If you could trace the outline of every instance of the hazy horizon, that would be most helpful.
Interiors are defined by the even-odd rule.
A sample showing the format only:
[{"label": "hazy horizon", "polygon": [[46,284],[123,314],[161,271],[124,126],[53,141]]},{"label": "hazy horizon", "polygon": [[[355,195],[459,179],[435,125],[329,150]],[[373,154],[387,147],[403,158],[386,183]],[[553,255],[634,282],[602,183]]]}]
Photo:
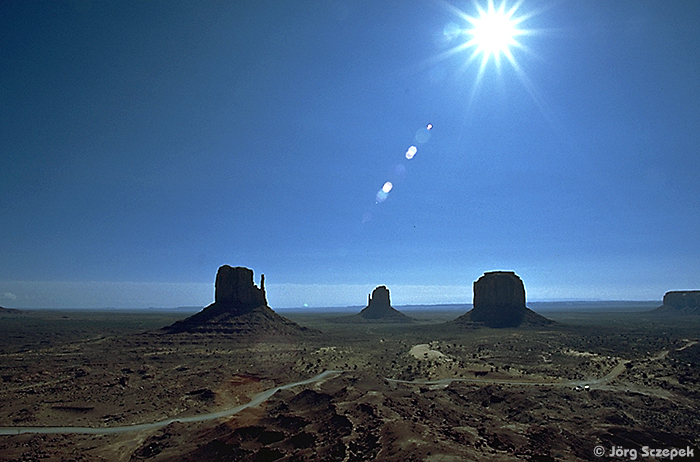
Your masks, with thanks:
[{"label": "hazy horizon", "polygon": [[396,304],[470,303],[472,283],[486,271],[510,270],[522,277],[529,300],[660,300],[666,291],[700,289],[700,86],[700,2],[531,0],[504,3],[517,23],[508,48],[488,54],[487,45],[473,43],[473,19],[489,1],[325,2],[186,2],[120,0],[97,2],[0,2],[0,102],[0,215],[0,305],[10,307],[161,307],[205,305],[213,301],[213,282],[219,265],[245,266],[266,275],[272,308],[328,305],[360,305],[375,286],[387,285]]},{"label": "hazy horizon", "polygon": [[[170,309],[186,307],[205,307],[214,301],[214,283],[172,284],[82,282],[76,283],[55,282],[51,283],[21,283],[9,284],[0,282],[0,294],[4,299],[0,305],[7,308],[32,309],[110,309],[145,309],[149,308]],[[377,285],[303,285],[266,283],[266,291],[269,305],[274,309],[307,308],[338,308],[366,306],[367,297]],[[423,305],[472,305],[472,286],[415,286],[389,285],[392,306]],[[657,301],[660,305],[663,295],[646,298],[594,298],[578,297],[546,298],[541,295],[528,293],[526,288],[527,303],[624,302],[648,302]],[[12,286],[16,292],[31,294],[22,299],[5,290]],[[76,304],[81,297],[85,301]]]}]

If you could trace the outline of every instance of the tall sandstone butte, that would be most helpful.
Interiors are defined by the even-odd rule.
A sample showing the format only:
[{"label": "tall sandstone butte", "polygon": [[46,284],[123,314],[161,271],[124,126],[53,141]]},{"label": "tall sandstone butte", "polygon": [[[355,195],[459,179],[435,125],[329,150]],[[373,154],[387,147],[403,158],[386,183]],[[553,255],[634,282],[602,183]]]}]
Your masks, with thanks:
[{"label": "tall sandstone butte", "polygon": [[185,319],[162,329],[169,333],[187,332],[192,333],[211,333],[232,334],[238,337],[262,337],[273,338],[280,335],[293,335],[311,331],[275,313],[267,304],[264,282],[264,275],[261,276],[261,283],[259,288],[253,283],[253,270],[243,267],[233,267],[225,265],[218,269],[215,285],[215,301],[201,311]]},{"label": "tall sandstone butte", "polygon": [[521,325],[535,325],[539,326],[549,324],[553,322],[526,308],[526,296],[523,282],[513,271],[494,271],[484,273],[473,285],[474,297],[473,302],[474,308],[454,321],[463,324],[482,325],[495,328],[517,327]]},{"label": "tall sandstone butte", "polygon": [[368,298],[368,305],[356,316],[372,321],[399,322],[410,322],[414,319],[405,315],[391,306],[390,299],[390,293],[387,287],[382,285],[375,288],[372,293]]},{"label": "tall sandstone butte", "polygon": [[220,267],[217,272],[215,284],[215,303],[230,305],[240,308],[253,307],[263,305],[267,305],[264,283],[264,275],[261,275],[261,284],[260,289],[255,285],[253,279],[253,270],[243,267],[233,267],[225,265]]},{"label": "tall sandstone butte", "polygon": [[334,318],[331,322],[340,323],[409,323],[416,320],[408,316],[397,310],[391,306],[389,289],[384,285],[376,287],[368,297],[368,301],[367,306],[358,313],[353,315]]},{"label": "tall sandstone butte", "polygon": [[504,271],[485,272],[473,285],[474,296],[473,301],[472,321],[481,322],[490,327],[517,327],[522,323],[526,310],[526,299],[524,285],[522,281],[514,272]]}]

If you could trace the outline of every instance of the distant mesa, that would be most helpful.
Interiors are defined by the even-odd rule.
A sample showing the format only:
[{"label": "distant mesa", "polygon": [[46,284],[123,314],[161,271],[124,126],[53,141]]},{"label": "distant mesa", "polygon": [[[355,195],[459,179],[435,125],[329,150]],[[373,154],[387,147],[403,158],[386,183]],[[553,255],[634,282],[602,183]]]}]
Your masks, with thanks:
[{"label": "distant mesa", "polygon": [[9,308],[7,308],[0,306],[0,314],[13,314],[20,313],[21,311],[17,309]]},{"label": "distant mesa", "polygon": [[382,285],[375,288],[370,296],[368,296],[368,305],[356,315],[334,319],[337,322],[383,323],[409,323],[416,320],[402,313],[391,306],[390,299],[390,293],[387,287]]},{"label": "distant mesa", "polygon": [[356,316],[369,320],[397,322],[412,322],[413,318],[405,315],[391,306],[390,299],[390,293],[387,287],[382,285],[375,288],[370,296],[368,296],[368,305]]},{"label": "distant mesa", "polygon": [[700,315],[700,290],[694,290],[692,291],[672,291],[666,292],[663,298],[663,305],[651,311],[654,313],[682,315]]},{"label": "distant mesa", "polygon": [[513,271],[495,271],[486,273],[473,283],[474,298],[473,302],[474,308],[452,322],[457,324],[498,328],[517,327],[522,325],[531,326],[539,326],[550,325],[552,321],[534,312],[526,307],[526,299],[524,285],[521,279]]},{"label": "distant mesa", "polygon": [[224,265],[218,269],[215,285],[215,302],[197,313],[162,329],[167,333],[219,333],[245,337],[250,336],[266,336],[295,335],[314,332],[291,321],[275,313],[267,304],[263,274],[259,288],[253,283],[253,271],[247,268]]}]

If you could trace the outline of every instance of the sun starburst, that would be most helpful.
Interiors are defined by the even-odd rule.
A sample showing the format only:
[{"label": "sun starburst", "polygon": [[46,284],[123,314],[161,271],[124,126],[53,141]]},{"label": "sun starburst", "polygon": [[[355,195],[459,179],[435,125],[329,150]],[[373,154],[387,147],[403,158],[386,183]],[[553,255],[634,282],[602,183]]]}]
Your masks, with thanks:
[{"label": "sun starburst", "polygon": [[450,47],[437,56],[432,61],[437,62],[459,54],[468,53],[468,57],[463,63],[462,71],[466,71],[473,62],[479,62],[470,100],[470,105],[487,72],[488,64],[493,62],[496,70],[500,75],[502,61],[507,61],[531,94],[537,99],[533,85],[518,62],[521,52],[530,53],[529,48],[521,41],[525,36],[536,35],[541,32],[523,27],[524,23],[535,15],[535,12],[523,13],[520,9],[524,0],[515,0],[515,4],[508,0],[473,0],[474,13],[469,14],[444,0],[441,4],[461,20],[461,24],[450,22],[443,30],[442,43]]},{"label": "sun starburst", "polygon": [[475,59],[481,54],[481,68],[484,69],[492,56],[499,70],[501,55],[505,56],[512,65],[517,66],[511,48],[524,48],[516,38],[527,33],[527,31],[520,29],[519,25],[525,20],[525,16],[515,16],[520,3],[517,3],[509,9],[506,9],[506,4],[504,0],[497,9],[492,0],[488,0],[488,6],[484,9],[481,5],[477,5],[478,17],[465,16],[471,27],[464,32],[471,38],[464,44],[464,48],[475,48],[470,59]]},{"label": "sun starburst", "polygon": [[[468,54],[467,60],[463,60],[459,75],[474,75],[474,79],[467,105],[467,114],[469,114],[476,97],[488,74],[489,63],[493,62],[497,73],[501,75],[501,63],[506,60],[517,77],[545,116],[554,121],[552,112],[519,62],[526,54],[531,54],[529,37],[547,34],[547,30],[524,27],[529,20],[542,13],[542,8],[523,12],[524,0],[472,0],[473,13],[469,14],[463,10],[451,4],[449,0],[435,0],[459,19],[446,24],[439,43],[445,47],[444,51],[429,60],[430,65],[463,54]],[[478,63],[476,75],[470,72],[474,62]]]}]

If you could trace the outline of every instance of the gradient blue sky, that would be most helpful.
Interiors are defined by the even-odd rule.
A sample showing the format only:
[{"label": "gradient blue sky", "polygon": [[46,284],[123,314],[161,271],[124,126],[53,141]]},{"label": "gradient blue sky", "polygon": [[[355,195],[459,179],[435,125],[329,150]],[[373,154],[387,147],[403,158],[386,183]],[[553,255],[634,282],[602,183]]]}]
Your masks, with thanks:
[{"label": "gradient blue sky", "polygon": [[[479,80],[480,59],[469,61],[473,49],[451,53],[465,38],[444,33],[470,25],[459,13],[478,14],[472,1],[118,1],[3,1],[0,10],[0,305],[15,307],[124,307],[204,305],[212,301],[215,272],[223,264],[247,266],[265,275],[271,307],[361,305],[372,288],[383,283],[391,289],[393,303],[471,303],[471,283],[487,270],[513,270],[524,279],[529,300],[584,299],[661,299],[665,290],[700,289],[700,1],[523,0],[516,12],[528,34],[519,37],[522,48],[512,49],[519,71],[502,57],[500,71],[491,60]],[[395,185],[384,202],[376,203],[376,193],[390,179]],[[434,124],[427,143],[415,140],[428,123]],[[419,148],[413,160],[403,156],[411,144]]]}]

